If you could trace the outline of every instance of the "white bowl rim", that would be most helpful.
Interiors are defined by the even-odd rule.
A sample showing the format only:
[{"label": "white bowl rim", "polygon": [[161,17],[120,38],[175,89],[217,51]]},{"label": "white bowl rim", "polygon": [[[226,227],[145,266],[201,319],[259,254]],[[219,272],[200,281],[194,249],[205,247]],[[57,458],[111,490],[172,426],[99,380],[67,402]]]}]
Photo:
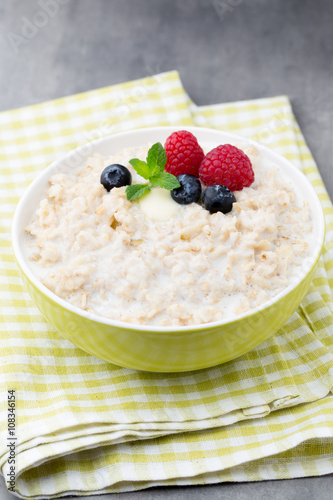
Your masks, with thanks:
[{"label": "white bowl rim", "polygon": [[82,310],[59,297],[45,286],[32,271],[27,262],[19,244],[20,222],[20,217],[25,208],[25,204],[33,188],[43,180],[49,177],[54,169],[61,166],[70,155],[83,153],[87,147],[86,143],[70,151],[60,158],[54,161],[35,178],[26,190],[17,205],[12,224],[12,243],[14,254],[22,271],[31,282],[45,295],[60,306],[76,314],[94,322],[122,329],[138,331],[167,333],[169,334],[188,331],[209,330],[236,322],[253,315],[267,308],[280,300],[299,285],[317,261],[321,253],[325,236],[325,221],[322,206],[314,188],[304,173],[283,156],[264,145],[246,137],[218,129],[183,125],[178,126],[161,126],[140,128],[102,137],[96,140],[89,142],[89,146],[95,148],[104,143],[117,138],[140,134],[144,135],[158,131],[169,133],[179,130],[187,130],[197,135],[203,132],[210,133],[216,136],[223,135],[223,140],[226,144],[225,138],[233,143],[252,145],[262,152],[267,154],[279,165],[283,163],[294,172],[294,175],[298,175],[301,182],[305,183],[313,196],[311,209],[318,217],[315,221],[319,235],[315,243],[312,255],[307,259],[307,264],[296,282],[292,283],[278,294],[261,305],[251,309],[244,313],[223,320],[184,326],[139,325],[111,319]]}]

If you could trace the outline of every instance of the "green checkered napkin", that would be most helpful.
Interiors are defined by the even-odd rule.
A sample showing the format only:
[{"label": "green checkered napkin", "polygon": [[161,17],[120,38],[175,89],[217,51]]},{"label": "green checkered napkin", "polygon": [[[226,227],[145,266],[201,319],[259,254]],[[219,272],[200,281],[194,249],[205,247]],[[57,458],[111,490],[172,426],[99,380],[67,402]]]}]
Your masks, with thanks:
[{"label": "green checkered napkin", "polygon": [[[1,426],[0,459],[1,472],[5,477],[11,471],[8,461],[7,390],[16,390],[16,491],[23,498],[52,498],[63,495],[83,495],[134,490],[157,485],[203,484],[227,481],[255,481],[327,474],[333,471],[333,401],[331,391],[333,380],[332,292],[333,280],[333,209],[315,164],[294,118],[288,99],[280,97],[197,108],[187,96],[175,71],[0,114],[1,265],[0,274],[1,314],[0,349]],[[194,125],[233,131],[258,140],[284,155],[305,173],[313,184],[322,202],[327,218],[327,243],[312,286],[302,304],[276,336],[244,356],[218,367],[184,374],[151,374],[118,367],[86,354],[52,329],[42,317],[23,288],[11,249],[10,232],[12,214],[21,195],[37,174],[51,162],[78,145],[101,136],[135,128],[160,125]]]}]

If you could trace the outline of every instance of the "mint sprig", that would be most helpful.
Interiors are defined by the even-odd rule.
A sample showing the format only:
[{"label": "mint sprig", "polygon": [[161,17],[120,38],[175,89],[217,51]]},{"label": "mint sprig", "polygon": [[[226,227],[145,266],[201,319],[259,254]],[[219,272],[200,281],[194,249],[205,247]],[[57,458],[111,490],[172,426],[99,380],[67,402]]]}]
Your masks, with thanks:
[{"label": "mint sprig", "polygon": [[133,185],[127,186],[126,191],[127,199],[130,200],[136,199],[138,198],[147,192],[151,191],[151,187],[147,184],[135,184]]},{"label": "mint sprig", "polygon": [[154,175],[150,177],[150,181],[153,186],[157,186],[170,190],[180,187],[180,184],[175,176],[167,172],[161,172],[159,173]]},{"label": "mint sprig", "polygon": [[136,184],[127,186],[126,191],[127,199],[132,200],[136,199],[148,192],[155,186],[161,187],[165,189],[170,190],[180,187],[180,185],[176,177],[168,172],[164,172],[164,170],[167,160],[166,152],[161,143],[158,142],[150,148],[147,155],[146,162],[136,158],[130,160],[129,162],[140,176],[149,181],[147,184]]}]

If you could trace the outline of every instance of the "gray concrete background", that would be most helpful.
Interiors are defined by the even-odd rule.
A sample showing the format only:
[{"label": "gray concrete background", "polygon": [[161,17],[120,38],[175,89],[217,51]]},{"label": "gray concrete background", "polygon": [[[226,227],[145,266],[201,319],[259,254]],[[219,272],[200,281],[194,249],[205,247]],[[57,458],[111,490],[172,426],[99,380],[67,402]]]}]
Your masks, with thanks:
[{"label": "gray concrete background", "polygon": [[[179,71],[184,85],[193,100],[199,105],[287,94],[291,99],[296,116],[317,162],[331,197],[333,193],[332,159],[333,152],[333,0],[98,0],[52,0],[60,7],[53,17],[49,15],[46,24],[31,32],[27,39],[26,20],[44,24],[39,14],[43,0],[0,0],[0,110],[29,105],[62,96],[174,69]],[[246,500],[270,498],[278,499],[332,499],[333,476],[297,480],[175,488],[158,488],[135,493],[102,497],[123,500],[159,499],[164,500],[217,498]],[[0,499],[5,500],[13,498],[0,484]]]}]

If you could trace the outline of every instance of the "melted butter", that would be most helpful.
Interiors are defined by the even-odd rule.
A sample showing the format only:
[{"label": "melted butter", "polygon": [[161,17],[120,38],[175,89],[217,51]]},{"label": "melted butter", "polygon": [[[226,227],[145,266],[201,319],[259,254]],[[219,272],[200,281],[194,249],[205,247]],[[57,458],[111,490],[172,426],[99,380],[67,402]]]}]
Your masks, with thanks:
[{"label": "melted butter", "polygon": [[169,191],[165,189],[161,188],[153,188],[150,192],[141,197],[138,201],[139,204],[144,213],[152,220],[157,221],[165,221],[176,216],[179,211],[179,204],[173,201]]}]

